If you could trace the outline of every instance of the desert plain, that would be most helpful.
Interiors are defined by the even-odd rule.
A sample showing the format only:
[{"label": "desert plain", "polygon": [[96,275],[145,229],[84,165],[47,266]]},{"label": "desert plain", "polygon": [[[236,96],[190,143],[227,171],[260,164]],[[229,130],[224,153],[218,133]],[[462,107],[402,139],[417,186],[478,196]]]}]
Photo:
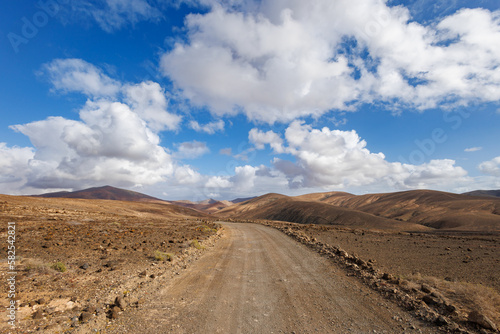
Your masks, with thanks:
[{"label": "desert plain", "polygon": [[[16,328],[7,324],[8,284],[1,285],[1,333],[8,333],[164,333],[316,333],[495,333],[500,323],[500,201],[497,197],[462,195],[424,191],[359,196],[343,193],[312,194],[295,197],[272,194],[241,201],[196,203],[162,201],[136,193],[103,187],[79,194],[80,198],[0,196],[1,236],[7,241],[9,223],[16,223]],[[2,282],[8,279],[7,242],[3,242],[0,249]],[[70,193],[56,196],[73,197]]]}]

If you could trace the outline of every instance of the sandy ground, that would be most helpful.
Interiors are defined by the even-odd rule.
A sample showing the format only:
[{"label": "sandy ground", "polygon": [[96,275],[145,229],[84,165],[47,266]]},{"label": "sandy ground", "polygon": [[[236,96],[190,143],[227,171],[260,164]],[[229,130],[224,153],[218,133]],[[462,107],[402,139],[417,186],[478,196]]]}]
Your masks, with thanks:
[{"label": "sandy ground", "polygon": [[331,262],[280,232],[265,226],[254,224],[224,223],[225,232],[212,251],[207,253],[180,275],[168,281],[144,302],[139,309],[129,309],[102,333],[345,333],[436,333],[436,328],[413,318],[409,314],[364,285]]}]

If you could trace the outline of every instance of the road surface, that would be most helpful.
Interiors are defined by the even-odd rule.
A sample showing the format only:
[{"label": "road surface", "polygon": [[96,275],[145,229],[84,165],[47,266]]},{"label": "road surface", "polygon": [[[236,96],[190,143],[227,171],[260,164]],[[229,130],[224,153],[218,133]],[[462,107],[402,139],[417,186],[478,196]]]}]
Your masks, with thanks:
[{"label": "road surface", "polygon": [[346,276],[345,272],[330,261],[320,256],[277,230],[258,224],[224,223],[225,233],[214,248],[203,256],[179,276],[171,280],[150,299],[138,309],[126,311],[105,333],[253,333],[437,333],[435,329],[419,322],[396,306],[362,284],[355,278]]}]

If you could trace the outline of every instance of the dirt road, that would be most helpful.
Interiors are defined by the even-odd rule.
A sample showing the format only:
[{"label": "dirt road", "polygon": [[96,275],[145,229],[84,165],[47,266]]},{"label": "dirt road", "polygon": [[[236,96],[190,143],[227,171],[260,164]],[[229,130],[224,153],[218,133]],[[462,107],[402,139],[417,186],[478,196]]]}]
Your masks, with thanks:
[{"label": "dirt road", "polygon": [[421,323],[353,278],[330,262],[275,229],[255,224],[236,224],[224,223],[225,235],[213,250],[207,253],[179,276],[169,281],[138,309],[126,311],[105,333],[321,333],[437,333],[434,328]]}]

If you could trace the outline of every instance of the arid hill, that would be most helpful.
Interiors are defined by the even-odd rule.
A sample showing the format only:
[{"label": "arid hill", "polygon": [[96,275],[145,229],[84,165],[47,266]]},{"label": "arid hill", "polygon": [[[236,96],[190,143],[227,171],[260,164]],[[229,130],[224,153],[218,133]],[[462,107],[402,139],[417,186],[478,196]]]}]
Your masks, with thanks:
[{"label": "arid hill", "polygon": [[55,198],[68,198],[91,199],[102,199],[111,200],[148,202],[153,201],[163,201],[163,200],[150,196],[137,192],[113,187],[111,186],[105,186],[101,187],[96,187],[77,191],[69,192],[58,192],[48,193],[40,195],[36,195],[35,197]]},{"label": "arid hill", "polygon": [[283,221],[305,224],[318,224],[337,225],[356,228],[372,228],[386,230],[399,230],[426,231],[431,229],[421,225],[379,217],[363,212],[346,208],[338,207],[323,203],[311,201],[302,201],[296,198],[286,196],[278,194],[267,194],[233,206],[220,211],[218,215],[222,217],[228,217],[238,219],[263,219]]},{"label": "arid hill", "polygon": [[203,212],[208,213],[213,213],[223,209],[230,206],[234,204],[230,201],[220,201],[212,199],[202,201],[198,202],[192,202],[187,200],[175,201],[168,201],[172,204],[189,208]]},{"label": "arid hill", "polygon": [[276,194],[268,194],[221,210],[218,214],[224,217],[231,217],[243,219],[270,219],[301,223],[332,224],[338,225],[401,230],[443,230],[491,232],[500,231],[500,199],[479,197],[428,190],[418,190],[401,192],[381,194],[355,195],[343,192],[314,193],[293,197]]},{"label": "arid hill", "polygon": [[499,197],[500,199],[500,190],[477,190],[475,191],[473,191],[464,193],[462,194],[472,196],[491,197]]},{"label": "arid hill", "polygon": [[[206,213],[213,213],[232,205],[238,202],[226,201],[221,201],[210,199],[198,202],[193,202],[188,200],[170,201],[160,199],[137,192],[118,188],[110,186],[105,186],[101,187],[97,187],[70,192],[55,192],[32,196],[34,197],[57,198],[93,199],[99,199],[125,201],[140,202],[150,202],[169,203],[174,205],[191,209]],[[247,199],[237,199],[236,201],[242,201]]]},{"label": "arid hill", "polygon": [[382,217],[424,225],[435,229],[481,231],[500,231],[500,199],[492,198],[475,197],[466,195],[427,190],[417,190],[382,194],[372,194],[356,196],[351,194],[338,192],[311,194],[297,197],[297,199],[306,199],[345,208],[354,209]]}]

